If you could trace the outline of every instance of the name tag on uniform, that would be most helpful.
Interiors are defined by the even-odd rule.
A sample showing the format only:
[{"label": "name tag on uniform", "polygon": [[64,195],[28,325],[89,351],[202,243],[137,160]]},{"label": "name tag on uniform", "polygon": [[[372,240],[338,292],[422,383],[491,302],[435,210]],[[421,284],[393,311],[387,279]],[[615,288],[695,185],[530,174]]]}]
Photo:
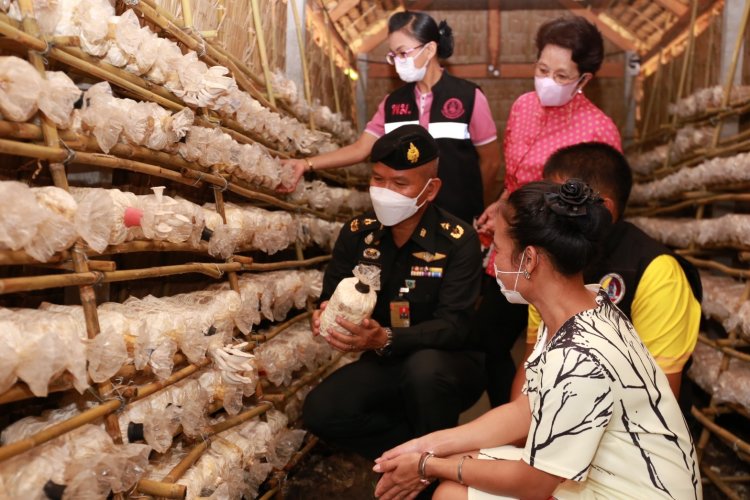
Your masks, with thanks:
[{"label": "name tag on uniform", "polygon": [[415,277],[426,277],[441,278],[443,275],[443,268],[441,267],[416,266],[412,266],[411,269],[410,276]]},{"label": "name tag on uniform", "polygon": [[408,300],[401,298],[390,302],[390,311],[391,327],[410,327],[410,308]]}]

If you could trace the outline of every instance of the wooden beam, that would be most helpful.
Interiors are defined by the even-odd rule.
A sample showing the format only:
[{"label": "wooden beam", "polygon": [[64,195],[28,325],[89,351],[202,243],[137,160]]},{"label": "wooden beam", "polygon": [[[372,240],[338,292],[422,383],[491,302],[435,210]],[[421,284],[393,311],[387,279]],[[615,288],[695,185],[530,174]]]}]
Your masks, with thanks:
[{"label": "wooden beam", "polygon": [[682,3],[677,0],[655,0],[659,5],[668,10],[674,14],[678,17],[682,17],[688,13],[688,6]]},{"label": "wooden beam", "polygon": [[561,5],[570,10],[575,14],[583,17],[597,26],[603,36],[622,49],[628,51],[637,51],[637,44],[635,40],[627,37],[614,29],[600,18],[599,14],[588,8],[581,8],[581,4],[573,0],[557,0]]},{"label": "wooden beam", "polygon": [[[493,75],[489,74],[488,69],[486,64],[452,64],[446,65],[446,69],[452,75],[463,78],[497,78]],[[523,63],[517,64],[501,63],[498,68],[500,73],[499,78],[533,78],[534,74],[534,63]],[[386,63],[372,62],[368,62],[368,78],[398,78],[394,67]],[[624,78],[624,62],[605,62],[596,76],[603,78]]]},{"label": "wooden beam", "polygon": [[[686,38],[690,28],[690,14],[689,12],[670,27],[664,34],[659,43],[642,56],[642,61],[647,61],[658,55],[660,51],[671,44],[679,38]],[[713,8],[724,4],[723,0],[698,0],[698,19],[697,24],[700,24],[713,16]],[[697,29],[696,36],[703,31]]]},{"label": "wooden beam", "polygon": [[351,9],[357,6],[361,2],[358,0],[341,0],[329,13],[331,20],[335,22],[347,13]]},{"label": "wooden beam", "polygon": [[488,41],[488,66],[497,67],[499,60],[501,29],[501,21],[500,0],[490,0],[488,3]]},{"label": "wooden beam", "polygon": [[322,7],[318,9],[314,8],[308,3],[306,6],[306,17],[310,22],[312,26],[312,37],[320,36],[321,45],[326,45],[327,41],[330,40],[336,53],[341,57],[343,61],[350,65],[354,65],[354,59],[351,55],[351,50],[346,42],[335,28],[334,24],[330,24],[332,33],[329,38],[327,34],[329,25],[326,21],[327,12]]}]

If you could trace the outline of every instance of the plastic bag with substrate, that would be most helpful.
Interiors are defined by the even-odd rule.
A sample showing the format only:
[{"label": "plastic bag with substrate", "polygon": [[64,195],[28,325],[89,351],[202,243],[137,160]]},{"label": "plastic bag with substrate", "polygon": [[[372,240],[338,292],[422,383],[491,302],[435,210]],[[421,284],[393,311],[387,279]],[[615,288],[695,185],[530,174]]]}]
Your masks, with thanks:
[{"label": "plastic bag with substrate", "polygon": [[37,70],[29,62],[14,56],[0,57],[0,112],[6,120],[22,122],[26,121],[33,116],[37,109],[37,105],[42,86],[42,80]]},{"label": "plastic bag with substrate", "polygon": [[340,333],[347,333],[336,323],[336,318],[340,317],[353,323],[359,325],[363,320],[371,315],[377,300],[377,291],[380,287],[380,269],[375,266],[370,266],[359,264],[353,271],[354,277],[343,279],[337,286],[326,307],[320,317],[320,334],[325,337],[329,336],[329,330],[333,329]]},{"label": "plastic bag with substrate", "polygon": [[77,237],[77,231],[74,223],[77,210],[77,205],[73,197],[67,191],[51,186],[32,189],[38,204],[38,210],[42,213],[43,220],[37,227],[36,235],[24,248],[29,255],[41,262],[46,262],[57,252],[69,248],[74,242]]},{"label": "plastic bag with substrate", "polygon": [[38,225],[44,220],[44,215],[38,208],[38,203],[34,194],[27,185],[16,181],[1,181],[0,186],[0,226],[0,249],[18,250],[29,244],[36,234]]},{"label": "plastic bag with substrate", "polygon": [[46,74],[46,79],[41,81],[41,89],[38,101],[39,108],[57,127],[65,129],[69,127],[71,123],[72,114],[75,102],[80,98],[82,92],[64,72],[48,71]]}]

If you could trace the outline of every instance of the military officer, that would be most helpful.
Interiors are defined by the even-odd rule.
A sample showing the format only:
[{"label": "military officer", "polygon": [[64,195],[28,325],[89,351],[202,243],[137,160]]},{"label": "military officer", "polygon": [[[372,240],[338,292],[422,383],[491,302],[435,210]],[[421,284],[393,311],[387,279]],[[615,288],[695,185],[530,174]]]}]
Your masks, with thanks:
[{"label": "military officer", "polygon": [[437,173],[438,145],[425,129],[417,125],[400,127],[378,139],[372,148],[371,159],[374,163],[370,186],[374,211],[355,217],[344,225],[333,251],[333,257],[325,272],[320,309],[313,314],[313,334],[319,334],[321,312],[340,280],[352,276],[353,267],[361,263],[379,266],[381,283],[373,315],[358,325],[337,317],[338,328],[329,328],[327,340],[336,350],[362,352],[358,360],[335,371],[308,395],[303,410],[303,419],[307,428],[328,442],[372,458],[406,440],[436,430],[456,425],[459,413],[473,404],[483,389],[483,354],[475,350],[469,335],[469,319],[478,296],[481,279],[481,259],[477,234],[471,226],[432,204],[441,186]]}]

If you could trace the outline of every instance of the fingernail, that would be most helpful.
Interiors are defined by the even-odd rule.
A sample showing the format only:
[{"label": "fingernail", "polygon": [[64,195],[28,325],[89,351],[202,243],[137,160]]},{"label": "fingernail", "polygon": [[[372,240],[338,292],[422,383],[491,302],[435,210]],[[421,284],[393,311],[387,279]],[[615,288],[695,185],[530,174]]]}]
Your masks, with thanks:
[{"label": "fingernail", "polygon": [[380,472],[381,467],[380,464],[376,464],[373,468],[373,471],[378,472]]}]

